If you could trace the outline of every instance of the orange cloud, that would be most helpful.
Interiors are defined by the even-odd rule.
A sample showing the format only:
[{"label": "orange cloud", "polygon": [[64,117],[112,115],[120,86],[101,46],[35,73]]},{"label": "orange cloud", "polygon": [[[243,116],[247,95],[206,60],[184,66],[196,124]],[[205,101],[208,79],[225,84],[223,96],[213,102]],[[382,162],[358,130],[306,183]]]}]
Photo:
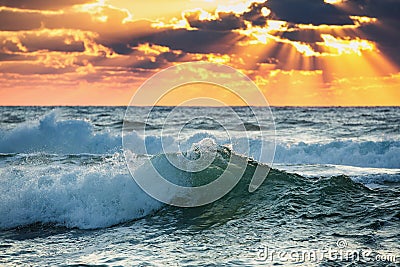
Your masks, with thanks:
[{"label": "orange cloud", "polygon": [[[165,67],[189,61],[204,61],[226,64],[239,69],[253,79],[262,89],[273,105],[380,105],[398,104],[399,95],[396,90],[399,80],[400,57],[396,49],[398,42],[397,33],[380,12],[374,15],[370,7],[365,14],[353,6],[346,7],[348,1],[326,1],[317,5],[305,0],[299,0],[295,5],[298,9],[296,13],[287,12],[284,1],[251,0],[247,1],[161,1],[89,0],[62,0],[54,3],[39,1],[0,1],[0,104],[73,105],[83,104],[118,105],[126,104],[132,93],[144,80]],[[318,11],[306,18],[301,16],[306,7]]]}]

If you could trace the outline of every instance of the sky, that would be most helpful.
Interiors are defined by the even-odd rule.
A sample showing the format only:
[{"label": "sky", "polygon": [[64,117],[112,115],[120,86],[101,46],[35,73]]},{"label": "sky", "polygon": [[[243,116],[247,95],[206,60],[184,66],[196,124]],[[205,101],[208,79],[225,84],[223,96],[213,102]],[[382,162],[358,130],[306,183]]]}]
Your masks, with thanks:
[{"label": "sky", "polygon": [[[143,1],[121,0],[0,0],[0,105],[127,105],[135,91],[151,76],[168,67],[187,62],[202,61],[225,64],[238,70],[255,82],[271,105],[276,106],[400,106],[400,34],[400,0],[220,0],[147,0]],[[202,89],[194,89],[208,96],[220,93],[214,88],[206,86]],[[171,96],[163,101],[163,105],[176,105],[177,98]],[[190,85],[179,90],[180,94],[192,95]],[[226,99],[228,105],[237,105],[238,101]]]}]

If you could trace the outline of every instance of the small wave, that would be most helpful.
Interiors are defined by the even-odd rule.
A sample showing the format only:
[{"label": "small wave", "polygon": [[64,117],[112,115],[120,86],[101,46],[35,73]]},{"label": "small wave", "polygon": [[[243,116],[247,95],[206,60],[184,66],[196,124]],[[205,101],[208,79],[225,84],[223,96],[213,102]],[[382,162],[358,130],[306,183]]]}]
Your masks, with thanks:
[{"label": "small wave", "polygon": [[160,127],[156,125],[152,125],[144,122],[134,121],[130,121],[126,120],[124,121],[118,122],[118,126],[124,127],[126,131],[127,130],[142,130],[144,129],[149,130],[156,129],[160,129]]},{"label": "small wave", "polygon": [[57,120],[57,112],[53,111],[43,117],[40,121],[21,125],[10,131],[4,132],[0,131],[0,153],[23,153],[38,152],[59,153],[103,153],[112,152],[121,147],[121,138],[107,133],[94,133],[93,127],[89,122],[81,120],[66,120],[62,121]]},{"label": "small wave", "polygon": [[260,131],[261,129],[260,125],[259,125],[255,123],[246,122],[245,121],[244,126],[247,131]]},{"label": "small wave", "polygon": [[360,167],[393,168],[400,168],[400,141],[383,141],[375,142],[369,141],[365,142],[343,141],[336,141],[325,144],[311,144],[301,143],[289,145],[283,144],[278,144],[276,151],[274,161],[278,163],[305,164],[329,164],[344,165]]},{"label": "small wave", "polygon": [[352,180],[364,184],[368,186],[373,185],[382,185],[399,184],[400,182],[400,173],[396,173],[398,174],[375,174],[363,175],[352,177]]},{"label": "small wave", "polygon": [[[0,154],[47,152],[45,153],[74,154],[96,154],[113,153],[122,149],[121,135],[113,135],[107,132],[95,132],[92,124],[88,121],[76,120],[57,120],[57,112],[52,111],[38,121],[23,124],[9,131],[0,131]],[[274,162],[292,164],[330,164],[363,167],[390,168],[400,168],[400,141],[361,142],[351,141],[335,141],[324,144],[315,143],[309,144],[304,143],[290,144],[281,143],[277,145]],[[162,137],[155,135],[148,135],[145,142],[148,154],[159,154],[162,150]],[[248,155],[256,159],[260,159],[262,141],[257,139],[249,139],[250,151]],[[204,133],[198,133],[189,138],[187,148],[189,148],[193,142],[203,138],[213,136],[205,131]],[[131,144],[143,144],[143,140],[134,132],[125,137]],[[164,136],[164,140],[169,144],[174,143],[175,139],[171,136]],[[137,126],[152,127],[143,123],[132,122]],[[226,144],[229,140],[218,140],[219,145]],[[254,130],[254,125],[250,124],[247,126]],[[235,151],[239,148],[233,147]]]}]

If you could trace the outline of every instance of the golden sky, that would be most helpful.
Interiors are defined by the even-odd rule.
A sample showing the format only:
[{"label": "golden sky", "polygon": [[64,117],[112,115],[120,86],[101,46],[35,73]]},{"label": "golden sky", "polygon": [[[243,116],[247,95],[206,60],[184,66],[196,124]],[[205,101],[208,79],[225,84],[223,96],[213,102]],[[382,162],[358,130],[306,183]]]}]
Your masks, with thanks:
[{"label": "golden sky", "polygon": [[[259,87],[271,105],[282,106],[400,106],[400,88],[399,15],[400,2],[391,0],[372,1],[366,0],[221,0],[149,0],[143,1],[121,0],[59,0],[55,1],[33,0],[0,0],[0,105],[127,105],[133,94],[145,80],[164,68],[185,62],[202,61],[221,63],[237,69],[250,77]],[[220,92],[206,86],[193,88],[187,86],[179,89],[179,94],[195,97],[196,90],[211,96]],[[177,97],[166,97],[161,104],[176,105]],[[238,105],[238,101],[222,95],[230,105]]]}]

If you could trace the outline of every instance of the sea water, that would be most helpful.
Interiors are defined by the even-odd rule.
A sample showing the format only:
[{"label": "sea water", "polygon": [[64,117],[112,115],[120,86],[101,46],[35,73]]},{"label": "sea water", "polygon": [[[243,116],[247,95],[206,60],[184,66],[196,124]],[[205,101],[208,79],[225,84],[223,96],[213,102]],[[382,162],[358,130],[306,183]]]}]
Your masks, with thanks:
[{"label": "sea water", "polygon": [[[135,182],[126,164],[122,142],[125,107],[0,107],[0,265],[55,266],[241,266],[281,264],[287,266],[362,266],[369,264],[376,266],[396,266],[400,261],[400,107],[363,108],[271,108],[274,119],[276,147],[272,168],[261,187],[251,194],[247,189],[255,167],[259,164],[260,130],[271,121],[254,121],[247,108],[233,108],[241,115],[246,131],[242,133],[226,108],[186,107],[175,123],[163,124],[163,118],[173,107],[154,108],[151,119],[145,122],[139,118],[124,123],[131,132],[130,139],[145,143],[148,149],[145,156],[153,158],[161,172],[170,172],[170,167],[164,160],[161,133],[167,136],[177,131],[178,120],[186,121],[185,114],[196,114],[199,120],[187,124],[180,137],[186,144],[187,150],[205,140],[214,139],[218,158],[206,170],[193,174],[182,173],[177,176],[182,184],[214,179],[226,167],[225,160],[238,151],[226,141],[226,129],[248,139],[250,146],[246,170],[236,187],[224,197],[211,204],[195,208],[183,208],[166,205],[146,194]],[[207,114],[216,114],[223,119],[223,125],[212,120],[200,119]],[[134,133],[140,126],[148,129],[145,140]],[[143,108],[133,108],[139,115]]]}]

